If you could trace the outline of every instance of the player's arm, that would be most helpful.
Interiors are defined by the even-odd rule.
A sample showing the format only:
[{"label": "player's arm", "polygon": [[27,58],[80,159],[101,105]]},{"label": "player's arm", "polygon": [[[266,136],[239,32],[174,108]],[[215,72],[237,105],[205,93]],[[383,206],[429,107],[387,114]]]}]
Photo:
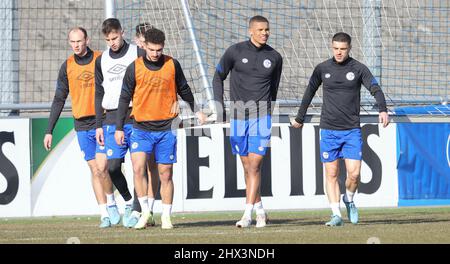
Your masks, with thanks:
[{"label": "player's arm", "polygon": [[131,101],[134,94],[134,90],[136,86],[135,73],[135,63],[133,62],[128,66],[123,79],[122,87],[117,111],[115,139],[117,144],[122,145],[124,142],[124,135],[123,128],[128,110],[130,101]]},{"label": "player's arm", "polygon": [[175,69],[175,79],[177,90],[178,95],[185,101],[188,103],[191,110],[196,116],[199,121],[200,125],[206,122],[206,118],[205,114],[200,110],[200,109],[195,102],[195,100],[190,87],[186,79],[180,64],[178,61],[174,59]]},{"label": "player's arm", "polygon": [[371,94],[375,99],[378,107],[379,113],[379,122],[383,124],[383,127],[386,127],[389,123],[389,117],[387,112],[387,108],[384,94],[376,79],[367,67],[363,65],[362,72],[362,82],[365,87],[369,90]]},{"label": "player's arm", "polygon": [[233,54],[233,46],[228,48],[220,60],[216,67],[216,70],[214,75],[212,84],[213,88],[214,100],[216,105],[217,117],[218,121],[225,121],[225,113],[223,96],[224,92],[224,81],[233,67],[234,63]]},{"label": "player's arm", "polygon": [[104,144],[104,135],[102,125],[102,121],[104,110],[102,106],[102,103],[104,95],[104,88],[102,84],[103,82],[103,77],[101,65],[101,55],[96,58],[95,65],[95,110],[96,116],[95,114],[96,120],[96,139],[98,144],[103,146]]},{"label": "player's arm", "polygon": [[318,66],[314,69],[313,74],[312,74],[307,87],[303,96],[301,104],[298,111],[297,115],[293,121],[292,122],[292,126],[296,128],[298,128],[302,127],[307,110],[317,90],[322,83],[321,75],[321,71],[319,66]]},{"label": "player's arm", "polygon": [[52,141],[52,133],[57,121],[59,118],[64,106],[67,97],[69,93],[69,88],[66,69],[68,63],[64,62],[61,67],[59,71],[56,88],[55,93],[52,104],[46,132],[44,139],[44,147],[47,151],[51,149]]},{"label": "player's arm", "polygon": [[279,85],[281,78],[283,62],[281,55],[280,55],[276,65],[276,69],[274,71],[271,82],[271,99],[273,102],[276,101],[277,97],[278,89],[279,89]]}]

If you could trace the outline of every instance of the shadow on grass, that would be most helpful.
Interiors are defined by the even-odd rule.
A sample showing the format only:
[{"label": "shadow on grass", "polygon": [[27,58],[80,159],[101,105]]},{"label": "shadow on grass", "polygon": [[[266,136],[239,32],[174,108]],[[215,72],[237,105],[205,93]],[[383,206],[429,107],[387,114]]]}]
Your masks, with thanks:
[{"label": "shadow on grass", "polygon": [[[365,226],[370,225],[395,225],[410,224],[433,223],[450,223],[450,219],[438,218],[430,218],[422,217],[390,219],[372,219],[371,220],[369,216],[367,219],[360,219],[360,221],[357,225]],[[279,219],[281,218],[274,219],[270,219],[266,228],[274,227],[287,226],[323,226],[328,219],[329,218],[317,218],[317,220],[307,219]],[[227,226],[234,227],[237,220],[219,220],[217,221],[200,221],[186,222],[176,223],[176,225],[183,228],[196,227],[202,227]],[[350,224],[346,216],[343,216],[344,221],[349,224]],[[253,220],[252,225],[255,225],[255,220]]]},{"label": "shadow on grass", "polygon": [[421,217],[423,218],[418,218],[398,219],[390,219],[368,220],[364,220],[357,224],[360,225],[382,225],[397,224],[401,225],[402,224],[411,224],[432,223],[450,223],[450,219],[439,219],[427,218]]},{"label": "shadow on grass", "polygon": [[[268,225],[265,227],[269,227],[292,226],[297,226],[302,225],[306,226],[313,225],[324,225],[325,221],[319,219],[315,221],[300,219],[269,219]],[[234,227],[237,220],[226,220],[220,221],[205,221],[187,222],[177,223],[176,225],[179,227],[183,227],[187,228],[192,227],[206,227],[223,226],[227,226]],[[251,225],[255,225],[255,220],[253,220]]]}]

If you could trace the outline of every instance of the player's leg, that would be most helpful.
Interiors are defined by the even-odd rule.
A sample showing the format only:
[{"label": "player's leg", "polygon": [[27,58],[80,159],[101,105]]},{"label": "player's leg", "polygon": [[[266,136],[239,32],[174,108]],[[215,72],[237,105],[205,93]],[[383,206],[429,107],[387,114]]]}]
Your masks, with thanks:
[{"label": "player's leg", "polygon": [[132,208],[133,197],[131,196],[125,176],[122,171],[122,167],[123,159],[121,158],[116,158],[112,159],[108,159],[108,171],[112,182],[119,192],[123,198],[125,202],[124,215],[123,213],[122,222],[123,226],[127,227],[130,216],[131,216]]},{"label": "player's leg", "polygon": [[[139,203],[138,197],[135,189],[134,188],[134,193],[132,207],[132,212],[128,221],[128,223],[127,227],[129,228],[133,228],[137,223],[138,222],[141,215],[141,207]],[[143,182],[142,184],[144,184]]]},{"label": "player's leg", "polygon": [[246,188],[247,204],[253,205],[253,209],[257,204],[261,204],[258,208],[256,218],[257,216],[257,227],[264,227],[266,223],[266,218],[264,210],[262,208],[262,204],[260,194],[261,171],[262,163],[264,156],[251,152],[247,156],[248,161],[247,172],[246,184]]},{"label": "player's leg", "polygon": [[102,228],[106,228],[111,226],[111,224],[109,216],[107,209],[106,198],[100,178],[98,175],[98,172],[95,159],[90,159],[92,160],[87,161],[87,163],[91,172],[91,179],[92,185],[97,202],[99,207],[100,213],[100,222],[101,220],[99,227]]},{"label": "player's leg", "polygon": [[131,133],[131,124],[124,125],[125,144],[119,146],[116,142],[114,136],[116,130],[114,125],[110,125],[104,126],[105,136],[105,143],[108,162],[108,172],[110,176],[112,182],[117,189],[121,195],[125,202],[124,213],[122,223],[126,228],[128,225],[128,221],[130,217],[132,209],[132,197],[129,191],[128,185],[125,176],[122,171],[122,163],[124,162],[124,158],[128,149],[129,137]]},{"label": "player's leg", "polygon": [[[147,184],[147,200],[150,211],[150,217],[147,224],[149,226],[154,226],[155,222],[153,212],[153,208],[155,200],[157,190],[159,182],[159,178],[157,166],[154,159],[154,155],[153,153],[148,156],[146,173],[144,181],[142,184]],[[141,213],[141,207],[137,198],[136,190],[134,190],[134,197],[132,207],[132,212],[128,221],[128,227],[134,227],[137,223],[140,217]]]},{"label": "player's leg", "polygon": [[[136,189],[134,189],[134,197],[132,205],[132,212],[128,221],[128,225],[127,227],[131,228],[135,226],[137,223],[141,215],[142,210],[140,205],[136,191]],[[142,184],[148,186],[147,189],[149,189],[152,182],[149,182],[148,178],[149,168],[148,168],[150,160],[155,160],[154,159],[154,155],[150,154],[148,158],[147,165],[147,169]],[[150,199],[150,195],[148,195],[148,202],[150,210],[150,217],[148,225],[154,226],[155,222],[153,216],[153,211],[154,199],[152,200]],[[157,169],[157,167],[156,169],[156,174],[155,174],[151,176],[151,178],[153,182],[153,178],[158,178]],[[153,161],[154,166],[156,167],[156,165]]]},{"label": "player's leg", "polygon": [[268,217],[263,207],[260,191],[261,173],[261,169],[263,161],[263,157],[266,155],[267,149],[270,145],[272,121],[271,119],[271,115],[268,114],[249,120],[249,137],[248,141],[249,149],[249,157],[250,163],[249,170],[257,170],[257,176],[259,180],[258,186],[256,192],[254,203],[254,208],[256,212],[256,228],[265,227],[268,221]]},{"label": "player's leg", "polygon": [[[255,203],[251,202],[249,192],[250,192],[249,183],[249,179],[248,181],[249,176],[248,174],[250,163],[248,155],[247,149],[248,148],[244,147],[241,148],[245,151],[241,151],[240,158],[243,167],[244,173],[244,178],[246,186],[246,202],[243,215],[240,220],[236,222],[236,226],[240,228],[245,227],[250,227],[252,219],[252,216],[254,204]],[[246,145],[248,141],[244,138],[245,144]],[[240,143],[240,145],[245,145],[241,143]],[[237,143],[235,139],[235,144]]]},{"label": "player's leg", "polygon": [[155,161],[158,165],[158,169],[160,184],[160,191],[162,203],[161,228],[165,229],[169,229],[173,228],[171,220],[171,214],[173,199],[174,190],[174,186],[172,178],[173,172],[173,165],[177,160],[176,152],[177,144],[176,131],[166,131],[162,132],[157,132],[153,134],[158,138],[154,153],[155,157]]},{"label": "player's leg", "polygon": [[141,209],[141,215],[138,221],[134,227],[136,229],[142,229],[146,227],[150,213],[148,205],[147,194],[147,186],[145,178],[146,162],[147,157],[147,153],[143,152],[133,152],[131,155],[134,177],[134,184],[136,193]]},{"label": "player's leg", "polygon": [[173,168],[173,164],[158,164],[159,178],[160,178],[161,186],[160,190],[162,202],[161,228],[165,229],[169,229],[173,228],[171,221],[171,213],[173,201],[174,186],[172,178]]},{"label": "player's leg", "polygon": [[357,224],[359,219],[358,211],[355,205],[353,198],[357,190],[360,178],[361,161],[359,160],[345,159],[345,161],[347,172],[347,176],[345,184],[346,186],[346,193],[343,198],[343,200],[347,210],[347,214],[352,224]]},{"label": "player's leg", "polygon": [[[114,135],[116,129],[115,125],[107,125],[102,127],[105,134],[105,142],[107,165],[106,169],[112,183],[117,189],[123,198],[125,202],[125,212],[124,217],[127,212],[127,205],[131,208],[132,197],[128,189],[128,185],[125,177],[122,172],[122,166],[123,158],[127,150],[126,144],[122,146],[117,145]],[[111,193],[107,192],[108,202],[108,209],[111,211],[117,209],[117,213],[118,211],[114,196],[111,188]],[[115,221],[111,220],[112,223],[120,223],[120,213],[118,216],[118,222],[116,219]],[[122,224],[127,227],[127,219],[123,218]],[[127,140],[127,135],[126,130],[124,127],[125,136],[125,140]],[[131,209],[129,209],[128,216],[131,212]],[[115,206],[111,206],[112,203]]]},{"label": "player's leg", "polygon": [[251,220],[253,208],[254,204],[248,201],[250,200],[248,194],[249,190],[248,185],[248,169],[249,165],[248,154],[248,120],[230,119],[230,142],[232,150],[233,155],[239,155],[243,166],[246,186],[246,202],[245,206],[244,213],[240,220],[236,222],[236,226],[240,228],[243,227],[249,227],[251,224]]},{"label": "player's leg", "polygon": [[357,190],[360,179],[361,164],[362,156],[362,146],[361,129],[358,128],[347,131],[345,135],[345,143],[342,149],[343,156],[345,160],[347,175],[345,183],[346,188],[346,192],[343,196],[343,201],[346,207],[348,216],[350,221],[354,224],[358,224],[358,211],[356,207],[353,199],[355,194]]},{"label": "player's leg", "polygon": [[340,210],[340,192],[338,179],[339,173],[339,162],[341,147],[341,143],[339,138],[339,134],[337,131],[321,129],[320,134],[320,145],[321,161],[324,163],[326,180],[325,184],[327,197],[332,211],[332,216],[330,221],[325,224],[328,226],[343,226],[342,216]]},{"label": "player's leg", "polygon": [[108,162],[105,153],[97,152],[95,158],[96,163],[98,171],[98,176],[103,186],[103,190],[106,195],[107,203],[107,209],[110,220],[112,225],[117,225],[120,221],[120,216],[114,196],[112,182],[108,170]]},{"label": "player's leg", "polygon": [[343,225],[342,216],[340,210],[340,192],[338,179],[339,171],[339,160],[335,160],[331,162],[325,162],[326,186],[326,191],[328,199],[332,212],[332,216],[330,221],[325,224],[328,226],[339,226]]},{"label": "player's leg", "polygon": [[141,214],[139,220],[134,227],[136,229],[144,229],[147,225],[150,216],[150,212],[148,204],[147,190],[146,165],[148,157],[153,151],[154,141],[151,132],[133,128],[133,132],[130,137],[130,142],[131,148],[130,148],[132,164],[133,168],[134,180],[134,185],[136,193],[141,209]]},{"label": "player's leg", "polygon": [[153,208],[157,191],[158,191],[159,180],[159,176],[158,167],[155,161],[154,153],[152,153],[147,161],[147,177],[148,181],[147,190],[148,202],[151,216],[149,220],[149,225],[153,226],[155,225],[155,221],[153,215]]},{"label": "player's leg", "polygon": [[103,185],[102,178],[95,160],[96,145],[95,138],[95,134],[93,141],[90,135],[89,131],[77,131],[77,137],[80,148],[87,163],[89,167],[91,174],[91,182],[97,202],[99,206],[100,212],[100,218],[101,222],[99,227],[104,228],[111,226],[110,219],[107,210],[106,202],[106,198]]}]

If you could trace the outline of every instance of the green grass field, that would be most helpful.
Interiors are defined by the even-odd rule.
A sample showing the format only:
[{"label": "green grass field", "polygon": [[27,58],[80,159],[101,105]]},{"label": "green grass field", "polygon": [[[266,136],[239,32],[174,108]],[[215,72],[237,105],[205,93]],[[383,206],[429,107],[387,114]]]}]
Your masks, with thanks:
[{"label": "green grass field", "polygon": [[186,213],[174,213],[173,222],[176,227],[172,230],[164,230],[160,229],[159,215],[156,215],[157,225],[143,230],[124,229],[121,225],[107,229],[98,229],[99,220],[97,216],[85,217],[6,218],[0,220],[0,243],[53,243],[60,244],[79,240],[80,244],[93,243],[181,243],[226,244],[241,243],[272,244],[287,243],[291,244],[314,243],[351,243],[364,244],[370,241],[378,241],[382,244],[393,243],[450,243],[450,207],[412,207],[404,208],[360,209],[360,223],[356,225],[351,224],[346,217],[345,210],[341,210],[346,224],[342,227],[329,228],[324,225],[330,214],[330,210],[274,211],[269,211],[270,223],[267,227],[260,229],[254,227],[246,229],[239,229],[234,226],[236,220],[240,217],[242,212]]}]

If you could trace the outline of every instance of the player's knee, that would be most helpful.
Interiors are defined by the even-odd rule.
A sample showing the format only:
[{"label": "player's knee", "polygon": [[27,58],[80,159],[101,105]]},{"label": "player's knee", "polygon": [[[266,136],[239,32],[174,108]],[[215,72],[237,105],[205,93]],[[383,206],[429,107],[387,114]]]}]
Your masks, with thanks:
[{"label": "player's knee", "polygon": [[347,178],[348,180],[349,181],[353,183],[357,183],[359,180],[359,172],[348,172]]},{"label": "player's knee", "polygon": [[260,166],[249,165],[247,168],[248,173],[251,174],[257,174],[261,172],[261,170]]},{"label": "player's knee", "polygon": [[97,173],[103,174],[108,172],[107,171],[108,166],[106,162],[105,163],[101,162],[103,163],[97,163]]},{"label": "player's knee", "polygon": [[168,171],[164,171],[159,173],[159,175],[161,182],[168,182],[172,180],[172,174],[169,169]]},{"label": "player's knee", "polygon": [[94,177],[98,178],[102,180],[105,179],[107,174],[104,172],[107,172],[98,168],[95,172],[94,175]]},{"label": "player's knee", "polygon": [[140,179],[144,178],[146,174],[146,167],[144,166],[133,166],[133,169],[134,177]]},{"label": "player's knee", "polygon": [[327,172],[326,177],[328,181],[337,181],[338,177],[338,173],[336,172]]},{"label": "player's knee", "polygon": [[112,159],[108,161],[108,171],[111,176],[112,178],[113,176],[114,175],[121,174],[121,168],[122,160],[120,159]]}]

